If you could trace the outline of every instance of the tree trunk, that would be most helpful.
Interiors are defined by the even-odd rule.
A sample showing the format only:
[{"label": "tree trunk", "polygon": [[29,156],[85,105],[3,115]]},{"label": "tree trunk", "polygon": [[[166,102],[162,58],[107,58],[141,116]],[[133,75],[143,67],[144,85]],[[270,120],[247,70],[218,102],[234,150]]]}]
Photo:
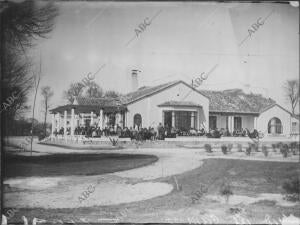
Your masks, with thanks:
[{"label": "tree trunk", "polygon": [[32,149],[33,137],[34,121],[34,115],[35,109],[36,97],[40,81],[40,73],[39,75],[35,91],[34,101],[33,108],[32,119],[31,134],[31,157],[32,155]]},{"label": "tree trunk", "polygon": [[46,99],[45,102],[45,108],[44,123],[44,135],[46,138],[46,129],[47,123],[46,125],[47,116],[48,104]]}]

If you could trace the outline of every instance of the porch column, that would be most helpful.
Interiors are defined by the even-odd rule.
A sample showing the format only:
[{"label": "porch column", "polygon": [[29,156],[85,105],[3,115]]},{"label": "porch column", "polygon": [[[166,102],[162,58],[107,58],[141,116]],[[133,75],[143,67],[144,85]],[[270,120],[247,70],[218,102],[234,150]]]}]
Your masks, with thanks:
[{"label": "porch column", "polygon": [[90,118],[90,125],[92,126],[94,121],[93,120],[93,111],[91,111],[90,116],[91,120]]},{"label": "porch column", "polygon": [[118,124],[121,128],[122,127],[121,120],[122,120],[121,115],[121,114],[119,111],[116,115],[116,120],[117,126]]},{"label": "porch column", "polygon": [[84,126],[84,115],[81,115],[81,125]]},{"label": "porch column", "polygon": [[106,114],[104,114],[104,127],[107,127],[108,119],[108,115]]},{"label": "porch column", "polygon": [[165,115],[163,110],[162,113],[162,126],[164,126],[164,115]]},{"label": "porch column", "polygon": [[232,116],[232,131],[234,131],[234,116]]},{"label": "porch column", "polygon": [[175,127],[175,111],[172,111],[172,127],[176,128]]},{"label": "porch column", "polygon": [[51,122],[52,124],[51,129],[51,133],[53,136],[55,129],[55,114],[52,114],[51,117]]},{"label": "porch column", "polygon": [[228,128],[229,132],[233,132],[234,124],[233,125],[234,121],[233,116],[228,116]]},{"label": "porch column", "polygon": [[71,135],[74,135],[74,108],[72,108],[71,111]]},{"label": "porch column", "polygon": [[257,118],[259,117],[254,117],[254,129],[258,130],[257,129]]},{"label": "porch column", "polygon": [[98,125],[102,131],[103,127],[103,109],[100,109],[99,117],[99,121]]},{"label": "porch column", "polygon": [[61,118],[60,113],[57,113],[57,122],[58,130],[60,130],[61,126],[60,121],[61,120],[60,116]]},{"label": "porch column", "polygon": [[65,110],[64,113],[64,135],[66,135],[67,129],[67,110]]},{"label": "porch column", "polygon": [[191,129],[195,128],[194,127],[195,121],[195,112],[191,112]]},{"label": "porch column", "polygon": [[75,128],[79,127],[79,115],[76,114],[75,117]]}]

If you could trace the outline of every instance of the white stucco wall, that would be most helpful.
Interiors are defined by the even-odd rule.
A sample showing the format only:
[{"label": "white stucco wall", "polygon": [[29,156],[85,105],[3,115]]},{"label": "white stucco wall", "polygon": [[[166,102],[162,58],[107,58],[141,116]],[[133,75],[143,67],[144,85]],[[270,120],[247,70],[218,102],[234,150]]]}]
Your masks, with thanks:
[{"label": "white stucco wall", "polygon": [[275,106],[260,114],[257,121],[257,126],[258,130],[266,134],[268,134],[268,124],[270,120],[274,117],[276,117],[281,120],[282,126],[283,127],[282,134],[287,136],[290,135],[291,131],[291,116],[288,112],[284,110],[280,107],[276,105]]},{"label": "white stucco wall", "polygon": [[300,129],[299,125],[300,127],[299,120],[293,117],[291,119],[291,124],[295,123],[295,125],[294,129],[291,127],[292,132],[290,133],[299,134],[300,133]]},{"label": "white stucco wall", "polygon": [[[148,126],[157,127],[158,123],[162,122],[162,108],[157,106],[167,101],[191,101],[197,104],[202,105],[203,112],[198,113],[198,123],[204,119],[204,124],[206,128],[208,128],[209,120],[209,99],[198,92],[185,85],[183,82],[178,84],[169,88],[150,96],[130,104],[127,106],[128,110],[126,114],[126,119],[128,128],[133,126],[133,118],[136,113],[141,114],[142,118],[142,127],[150,127]],[[186,110],[191,110],[191,108],[186,108]],[[200,117],[204,114],[204,118]]]},{"label": "white stucco wall", "polygon": [[242,118],[242,127],[245,128],[249,129],[251,132],[254,128],[254,116],[253,116],[247,115],[249,116],[241,116]]}]

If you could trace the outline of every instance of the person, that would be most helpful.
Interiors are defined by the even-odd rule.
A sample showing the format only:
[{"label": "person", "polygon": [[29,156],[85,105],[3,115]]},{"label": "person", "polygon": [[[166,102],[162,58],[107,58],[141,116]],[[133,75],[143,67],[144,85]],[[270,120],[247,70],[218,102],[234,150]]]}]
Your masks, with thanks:
[{"label": "person", "polygon": [[94,129],[93,128],[92,135],[93,138],[97,136],[96,130]]},{"label": "person", "polygon": [[171,132],[171,137],[174,138],[176,138],[176,132],[177,134],[176,129],[175,127],[171,127],[170,134]]},{"label": "person", "polygon": [[122,133],[122,129],[121,126],[117,125],[117,127],[116,131],[118,136],[120,137]]}]

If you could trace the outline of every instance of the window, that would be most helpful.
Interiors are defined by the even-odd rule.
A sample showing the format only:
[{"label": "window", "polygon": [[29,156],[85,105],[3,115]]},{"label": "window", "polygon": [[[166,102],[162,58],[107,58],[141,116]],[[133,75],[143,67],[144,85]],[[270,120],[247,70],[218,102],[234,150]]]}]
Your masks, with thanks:
[{"label": "window", "polygon": [[242,130],[242,118],[240,117],[234,117],[234,130],[242,131],[240,130]]},{"label": "window", "polygon": [[140,114],[135,114],[134,117],[134,122],[133,126],[135,129],[136,125],[139,129],[142,125],[142,118]]},{"label": "window", "polygon": [[268,133],[271,134],[281,134],[282,132],[282,125],[281,120],[275,117],[273,118],[270,120],[269,119],[268,126]]},{"label": "window", "polygon": [[209,116],[209,127],[210,129],[215,130],[217,127],[217,117],[215,116]]}]

